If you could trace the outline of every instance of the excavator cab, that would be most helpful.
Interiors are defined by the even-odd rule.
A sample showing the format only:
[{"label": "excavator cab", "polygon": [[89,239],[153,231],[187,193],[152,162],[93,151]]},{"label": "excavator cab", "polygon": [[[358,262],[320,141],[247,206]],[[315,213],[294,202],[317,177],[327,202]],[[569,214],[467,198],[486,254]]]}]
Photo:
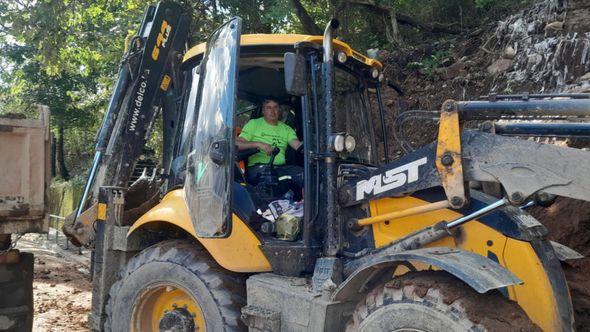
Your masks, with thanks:
[{"label": "excavator cab", "polygon": [[[333,114],[326,116],[323,96],[324,80],[321,70],[321,38],[297,35],[239,35],[240,19],[235,19],[221,26],[206,44],[206,49],[189,51],[184,60],[183,69],[187,76],[183,103],[184,123],[176,141],[173,174],[169,187],[180,186],[184,187],[184,197],[196,234],[203,238],[228,238],[237,217],[261,240],[261,248],[268,251],[270,257],[277,257],[272,270],[294,276],[312,272],[324,232],[321,228],[325,203],[321,193],[328,185],[322,173],[322,159],[329,155],[337,165],[351,169],[367,172],[378,165],[377,150],[373,126],[373,111],[382,112],[377,101],[381,63],[353,52],[347,45],[337,42],[335,56],[337,60],[334,71]],[[300,141],[304,142],[303,153],[295,153],[287,146],[287,163],[303,167],[305,187],[295,189],[289,179],[282,179],[274,174],[272,162],[265,166],[258,183],[249,183],[238,163],[257,151],[238,151],[235,144],[236,133],[247,121],[261,116],[260,103],[269,97],[280,101],[283,121],[294,129]],[[265,219],[264,213],[273,201],[286,201],[285,194],[294,194],[296,198],[291,203],[303,208],[302,216],[292,220],[290,226],[297,229],[287,242],[277,231],[278,223]],[[327,121],[335,134],[328,138],[325,134]],[[284,253],[297,250],[298,254],[293,261]]]}]

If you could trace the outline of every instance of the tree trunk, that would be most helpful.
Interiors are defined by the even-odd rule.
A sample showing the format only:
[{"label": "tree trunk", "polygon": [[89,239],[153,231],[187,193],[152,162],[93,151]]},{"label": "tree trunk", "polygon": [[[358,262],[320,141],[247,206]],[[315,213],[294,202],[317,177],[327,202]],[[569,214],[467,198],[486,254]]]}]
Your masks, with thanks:
[{"label": "tree trunk", "polygon": [[323,33],[314,20],[308,13],[299,0],[290,0],[291,3],[295,10],[296,14],[300,21],[306,33],[312,35],[322,35]]},{"label": "tree trunk", "polygon": [[396,12],[394,9],[390,9],[388,14],[384,13],[383,17],[386,29],[386,36],[389,42],[396,45],[402,45],[403,41],[399,28],[397,20]]},{"label": "tree trunk", "polygon": [[338,39],[345,42],[349,42],[351,37],[350,26],[350,18],[352,14],[350,12],[349,2],[344,0],[331,0],[330,3],[331,8],[330,12],[332,17],[337,19],[340,23],[340,27],[338,33]]},{"label": "tree trunk", "polygon": [[69,173],[65,164],[64,153],[64,129],[63,124],[59,124],[58,131],[58,139],[56,148],[57,166],[58,171],[60,176],[65,180],[69,180]]},{"label": "tree trunk", "polygon": [[[272,31],[267,31],[263,24],[261,20],[261,16],[258,11],[260,3],[256,0],[251,0],[246,2],[244,1],[241,3],[247,3],[246,7],[249,9],[243,9],[243,11],[247,13],[245,25],[249,27],[250,29],[249,33],[269,33]],[[252,9],[257,9],[253,11]]]},{"label": "tree trunk", "polygon": [[391,34],[391,38],[394,38],[395,30],[397,30],[399,35],[398,24],[406,25],[419,28],[428,32],[437,33],[459,34],[462,32],[462,28],[452,24],[448,25],[437,23],[438,22],[427,23],[417,20],[409,16],[398,13],[392,8],[381,5],[372,0],[346,0],[351,4],[365,7],[371,10],[377,14],[388,15],[391,19],[391,24],[387,24],[387,28],[392,29]]}]

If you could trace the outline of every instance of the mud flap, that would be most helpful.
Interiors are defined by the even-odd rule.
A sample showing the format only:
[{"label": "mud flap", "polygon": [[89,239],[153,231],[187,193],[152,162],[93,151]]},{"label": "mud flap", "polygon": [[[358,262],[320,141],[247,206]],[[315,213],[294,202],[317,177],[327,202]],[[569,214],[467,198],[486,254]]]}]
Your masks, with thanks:
[{"label": "mud flap", "polygon": [[351,273],[335,292],[331,298],[335,301],[346,301],[355,298],[371,288],[374,281],[379,281],[383,278],[391,278],[392,269],[402,264],[413,261],[435,266],[453,275],[467,284],[480,293],[484,293],[490,290],[505,287],[512,285],[522,284],[522,281],[511,272],[495,262],[487,258],[471,252],[456,248],[432,247],[406,251],[390,255],[377,256],[373,259]]},{"label": "mud flap", "polygon": [[33,267],[34,261],[33,254],[29,253],[18,253],[18,251],[12,251],[0,257],[1,258],[10,255],[14,255],[14,259],[8,263],[4,262],[0,263],[0,331],[15,332],[24,332],[32,330],[33,316],[33,292],[32,288],[33,278]]}]

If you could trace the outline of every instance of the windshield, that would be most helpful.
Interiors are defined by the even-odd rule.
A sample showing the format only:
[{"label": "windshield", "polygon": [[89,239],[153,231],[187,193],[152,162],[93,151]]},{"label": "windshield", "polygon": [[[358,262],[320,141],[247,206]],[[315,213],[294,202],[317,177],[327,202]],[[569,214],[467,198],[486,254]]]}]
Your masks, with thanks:
[{"label": "windshield", "polygon": [[368,101],[367,88],[365,82],[358,77],[342,68],[337,67],[335,71],[334,104],[334,110],[335,124],[333,129],[334,133],[345,133],[354,137],[356,141],[356,148],[351,152],[345,151],[341,153],[342,158],[348,161],[366,164],[375,165],[377,153],[371,119],[371,109]]}]

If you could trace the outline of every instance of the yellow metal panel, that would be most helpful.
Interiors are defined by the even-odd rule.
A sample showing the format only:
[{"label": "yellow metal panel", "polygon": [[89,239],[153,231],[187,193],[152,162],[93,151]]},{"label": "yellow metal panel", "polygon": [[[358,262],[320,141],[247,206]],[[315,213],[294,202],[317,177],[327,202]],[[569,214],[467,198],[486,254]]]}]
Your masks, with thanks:
[{"label": "yellow metal panel", "polygon": [[[457,104],[452,100],[448,100],[443,103],[440,117],[440,121],[437,144],[436,157],[435,163],[438,171],[441,177],[442,184],[448,199],[453,208],[462,208],[465,202],[465,195],[461,154],[461,142],[460,137],[461,133],[457,108]],[[451,165],[443,165],[442,161],[443,156],[452,158]]]},{"label": "yellow metal panel", "polygon": [[[410,216],[375,224],[373,224],[373,229],[375,244],[377,248],[388,244],[395,240],[412,232],[435,223],[442,220],[453,220],[456,213],[447,209],[429,212],[418,215]],[[430,203],[413,197],[403,197],[401,198],[385,198],[370,202],[370,211],[372,216],[379,215],[395,211],[399,211],[417,207]],[[431,246],[455,246],[453,238],[447,237],[432,243]]]},{"label": "yellow metal panel", "polygon": [[551,285],[540,260],[529,243],[508,238],[503,255],[506,267],[524,282],[524,285],[514,286],[515,296],[514,300],[518,303],[532,320],[544,331],[561,331],[560,320],[558,315],[557,306]]},{"label": "yellow metal panel", "polygon": [[96,219],[98,220],[102,220],[102,221],[106,220],[106,218],[107,204],[103,203],[98,203],[97,215]]},{"label": "yellow metal panel", "polygon": [[178,189],[167,194],[158,205],[153,208],[136,221],[130,229],[128,235],[132,234],[135,230],[147,224],[156,224],[159,222],[164,222],[176,225],[189,233],[202,244],[215,260],[218,264],[227,269],[236,272],[264,272],[271,271],[271,266],[259,247],[261,243],[253,232],[240,218],[235,215],[232,216],[232,230],[230,235],[225,238],[200,238],[196,233],[184,200],[184,189]]},{"label": "yellow metal panel", "polygon": [[168,90],[170,82],[171,82],[171,77],[168,75],[164,75],[160,86],[161,90],[166,91]]},{"label": "yellow metal panel", "polygon": [[[316,36],[296,34],[247,34],[241,36],[240,46],[245,46],[283,45],[293,45],[299,42],[312,42],[322,45],[323,36]],[[383,66],[379,61],[369,58],[354,50],[347,44],[334,38],[333,42],[335,50],[343,51],[347,56],[351,56],[367,65],[381,69]],[[183,62],[193,57],[203,54],[206,49],[206,43],[201,43],[189,49],[184,57]]]},{"label": "yellow metal panel", "polygon": [[[426,246],[437,246],[458,247],[488,257],[493,254],[497,257],[498,263],[511,271],[525,283],[521,285],[507,287],[510,299],[516,301],[536,324],[540,326],[544,331],[554,331],[559,330],[559,323],[557,307],[548,277],[538,257],[529,243],[508,238],[499,232],[477,221],[472,221],[462,226],[456,238],[446,237]],[[412,232],[442,220],[450,221],[463,215],[455,211],[446,209],[397,219],[372,225],[375,243],[376,247],[382,247],[399,238]],[[401,198],[387,198],[374,201],[370,203],[371,216],[406,209],[430,203],[414,197],[403,197]],[[414,263],[414,268],[421,270],[431,267]],[[408,269],[401,269],[394,271],[397,275],[405,273]]]}]

